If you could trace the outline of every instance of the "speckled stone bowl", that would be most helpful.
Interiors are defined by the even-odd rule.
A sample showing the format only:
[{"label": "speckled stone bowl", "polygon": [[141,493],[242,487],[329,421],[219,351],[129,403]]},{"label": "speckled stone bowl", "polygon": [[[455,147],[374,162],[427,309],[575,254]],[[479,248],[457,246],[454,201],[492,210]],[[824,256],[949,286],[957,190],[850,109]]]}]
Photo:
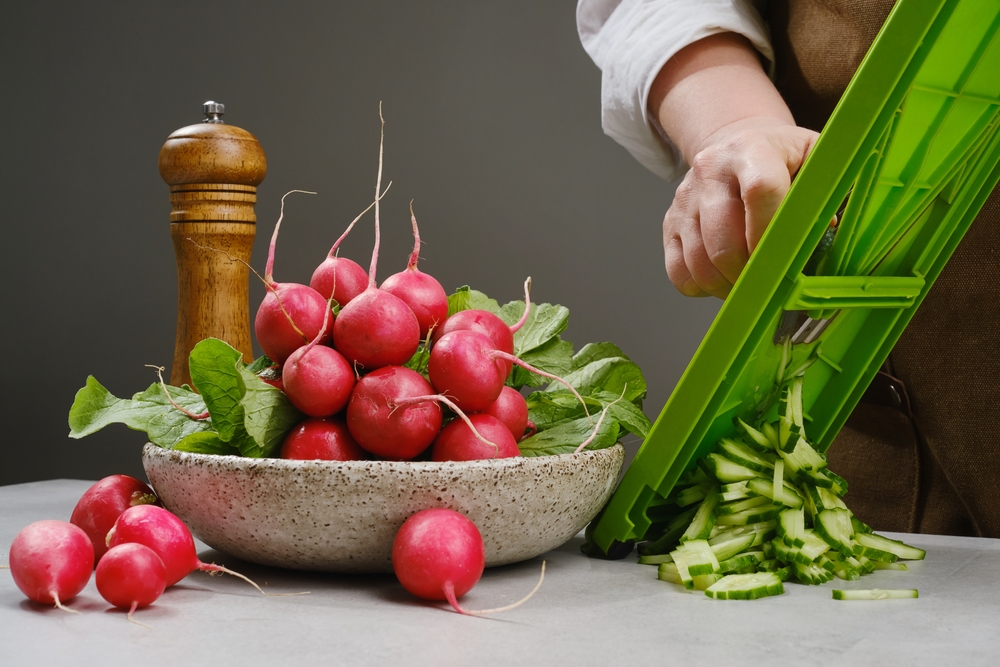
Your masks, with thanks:
[{"label": "speckled stone bowl", "polygon": [[150,482],[166,507],[183,519],[197,537],[213,548],[251,562],[294,569],[339,572],[391,572],[391,545],[396,532],[406,518],[424,508],[447,507],[462,512],[475,522],[484,537],[487,566],[501,565],[528,559],[557,547],[579,532],[607,502],[624,461],[623,446],[556,456],[464,462],[296,461],[195,454],[171,451],[147,443],[143,451],[143,463]]}]

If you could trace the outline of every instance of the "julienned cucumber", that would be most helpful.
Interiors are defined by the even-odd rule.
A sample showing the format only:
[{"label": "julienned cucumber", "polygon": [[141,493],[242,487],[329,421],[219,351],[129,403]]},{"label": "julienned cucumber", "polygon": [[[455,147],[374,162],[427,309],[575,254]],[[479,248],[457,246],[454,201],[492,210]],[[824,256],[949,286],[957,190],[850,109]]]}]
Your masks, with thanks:
[{"label": "julienned cucumber", "polygon": [[834,600],[875,600],[898,599],[911,599],[919,597],[917,589],[872,589],[840,590],[836,589],[831,593]]},{"label": "julienned cucumber", "polygon": [[[666,504],[657,506],[657,530],[646,536],[649,541],[640,546],[640,563],[659,564],[658,579],[701,590],[714,599],[752,599],[784,593],[782,581],[790,575],[801,584],[818,585],[836,578],[853,581],[878,569],[907,569],[896,560],[923,560],[925,551],[882,536],[854,516],[842,498],[847,492],[847,482],[827,468],[826,457],[812,446],[804,430],[808,418],[802,406],[803,382],[800,372],[783,376],[775,420],[756,423],[734,418],[734,433],[720,440],[715,451],[699,460],[696,467],[681,477]],[[834,599],[885,599],[917,596],[917,590],[834,590]]]}]

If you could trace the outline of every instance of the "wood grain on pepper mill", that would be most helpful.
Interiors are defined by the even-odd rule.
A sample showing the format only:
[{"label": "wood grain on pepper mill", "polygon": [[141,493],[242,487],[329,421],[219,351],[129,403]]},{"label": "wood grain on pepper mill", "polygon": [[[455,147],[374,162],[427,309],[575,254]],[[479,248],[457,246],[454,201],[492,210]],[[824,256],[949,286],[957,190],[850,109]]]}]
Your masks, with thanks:
[{"label": "wood grain on pepper mill", "polygon": [[177,130],[169,136],[159,154],[159,172],[170,187],[171,214],[169,218],[178,271],[178,316],[174,354],[170,382],[176,386],[190,382],[188,359],[191,349],[200,341],[209,337],[220,338],[242,352],[246,361],[253,359],[249,313],[249,265],[256,228],[256,187],[266,176],[266,157],[257,139],[249,131],[221,122],[223,105],[208,101],[204,106],[206,121]]}]

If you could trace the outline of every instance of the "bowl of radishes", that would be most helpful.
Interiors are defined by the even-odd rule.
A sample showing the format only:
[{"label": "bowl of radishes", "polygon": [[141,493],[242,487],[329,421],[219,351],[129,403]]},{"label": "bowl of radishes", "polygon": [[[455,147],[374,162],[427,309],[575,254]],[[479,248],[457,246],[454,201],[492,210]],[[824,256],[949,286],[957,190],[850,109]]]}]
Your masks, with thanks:
[{"label": "bowl of radishes", "polygon": [[82,437],[114,422],[148,433],[143,460],[149,480],[165,506],[183,519],[204,542],[222,551],[259,563],[303,569],[341,571],[390,571],[392,538],[406,518],[425,508],[451,508],[471,518],[483,534],[487,566],[527,559],[560,545],[585,526],[607,501],[624,460],[618,437],[624,430],[644,438],[650,425],[640,406],[647,387],[638,367],[613,343],[590,343],[577,350],[560,336],[568,324],[568,309],[548,303],[532,303],[530,278],[524,282],[523,297],[502,305],[478,291],[462,286],[449,296],[437,280],[417,268],[421,242],[415,214],[409,215],[415,245],[404,270],[376,283],[380,231],[381,155],[373,207],[375,237],[369,271],[339,253],[339,245],[365,212],[346,227],[307,285],[274,281],[275,248],[285,207],[275,226],[263,278],[267,292],[255,315],[255,333],[264,355],[251,361],[220,339],[202,340],[189,355],[192,386],[171,387],[160,380],[130,399],[116,398],[92,376],[78,393],[70,414],[71,437]]}]

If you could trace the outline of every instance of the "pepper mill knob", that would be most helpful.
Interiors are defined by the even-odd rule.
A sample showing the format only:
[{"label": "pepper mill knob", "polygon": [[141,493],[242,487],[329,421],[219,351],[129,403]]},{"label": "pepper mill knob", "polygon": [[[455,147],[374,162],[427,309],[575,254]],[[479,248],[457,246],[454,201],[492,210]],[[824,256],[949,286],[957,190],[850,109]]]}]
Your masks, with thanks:
[{"label": "pepper mill knob", "polygon": [[266,157],[258,141],[250,132],[223,122],[224,105],[210,100],[203,105],[205,121],[178,129],[170,135],[159,153],[159,172],[170,188],[170,224],[178,271],[178,314],[171,384],[179,385],[191,382],[188,361],[191,349],[201,340],[212,336],[224,340],[243,354],[246,361],[253,359],[249,314],[249,265],[256,228],[256,188],[266,176]]}]

